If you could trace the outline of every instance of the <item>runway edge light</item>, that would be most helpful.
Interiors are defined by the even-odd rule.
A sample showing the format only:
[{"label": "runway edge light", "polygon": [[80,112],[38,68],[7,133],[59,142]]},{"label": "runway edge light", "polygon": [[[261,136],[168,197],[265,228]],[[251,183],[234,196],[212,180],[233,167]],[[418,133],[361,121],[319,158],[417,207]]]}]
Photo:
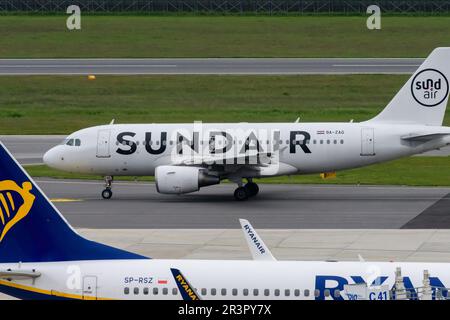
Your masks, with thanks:
[{"label": "runway edge light", "polygon": [[94,75],[88,75],[88,80],[95,80],[96,78],[96,76]]}]

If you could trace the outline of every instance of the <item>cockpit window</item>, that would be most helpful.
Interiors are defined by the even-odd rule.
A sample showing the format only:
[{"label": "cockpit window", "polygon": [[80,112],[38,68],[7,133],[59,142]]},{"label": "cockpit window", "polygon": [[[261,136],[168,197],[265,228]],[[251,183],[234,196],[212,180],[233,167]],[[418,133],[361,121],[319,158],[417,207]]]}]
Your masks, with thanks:
[{"label": "cockpit window", "polygon": [[81,140],[79,139],[66,139],[61,142],[61,145],[74,146],[81,146]]},{"label": "cockpit window", "polygon": [[64,139],[60,144],[60,145],[75,146],[81,146],[81,140],[79,139],[75,139],[71,138],[73,139]]}]

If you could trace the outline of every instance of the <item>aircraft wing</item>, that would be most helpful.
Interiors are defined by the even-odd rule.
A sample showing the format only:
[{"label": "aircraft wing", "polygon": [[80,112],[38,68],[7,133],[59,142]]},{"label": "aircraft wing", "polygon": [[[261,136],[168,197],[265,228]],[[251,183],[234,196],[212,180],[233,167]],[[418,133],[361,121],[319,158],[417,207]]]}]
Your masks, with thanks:
[{"label": "aircraft wing", "polygon": [[274,159],[273,155],[269,153],[256,153],[253,155],[246,155],[234,157],[212,156],[203,156],[205,157],[198,156],[182,158],[174,165],[230,165],[263,166],[269,166]]},{"label": "aircraft wing", "polygon": [[228,165],[236,165],[255,166],[259,167],[264,166],[269,166],[274,163],[278,163],[279,155],[287,150],[287,146],[280,148],[275,146],[274,152],[265,152],[254,150],[249,150],[244,154],[240,154],[236,155],[232,150],[226,153],[220,153],[212,154],[208,152],[204,154],[193,154],[192,150],[187,146],[183,145],[181,154],[176,156],[171,155],[172,165],[203,165],[207,166]]},{"label": "aircraft wing", "polygon": [[239,219],[242,229],[248,245],[253,258],[253,260],[264,261],[277,261],[272,254],[269,249],[251,225],[248,220],[243,219]]},{"label": "aircraft wing", "polygon": [[0,270],[0,279],[13,280],[33,279],[37,278],[41,276],[41,273],[37,272],[34,270],[13,270],[7,269],[9,270]]}]

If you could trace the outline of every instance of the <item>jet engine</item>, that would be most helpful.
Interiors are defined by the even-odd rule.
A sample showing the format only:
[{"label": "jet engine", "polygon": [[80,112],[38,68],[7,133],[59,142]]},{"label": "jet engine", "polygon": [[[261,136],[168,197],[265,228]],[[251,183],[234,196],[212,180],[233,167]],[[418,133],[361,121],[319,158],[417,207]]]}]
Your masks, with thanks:
[{"label": "jet engine", "polygon": [[165,194],[182,194],[197,191],[202,187],[221,183],[219,177],[208,174],[206,169],[201,167],[177,166],[169,166],[163,165],[157,167],[155,171],[155,177],[157,192]]}]

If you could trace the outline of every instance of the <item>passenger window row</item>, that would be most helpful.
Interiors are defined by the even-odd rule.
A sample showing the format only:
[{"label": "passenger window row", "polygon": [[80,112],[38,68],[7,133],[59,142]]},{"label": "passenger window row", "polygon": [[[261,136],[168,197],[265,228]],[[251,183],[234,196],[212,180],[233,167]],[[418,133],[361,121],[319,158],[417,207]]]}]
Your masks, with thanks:
[{"label": "passenger window row", "polygon": [[[286,297],[294,296],[292,297],[299,297],[302,295],[305,297],[320,297],[320,290],[315,290],[312,292],[308,289],[303,290],[303,294],[300,289],[283,289],[285,290],[277,289],[272,290],[268,289],[248,289],[244,288],[246,289],[242,289],[242,296],[271,296],[271,294],[276,297],[283,295]],[[222,296],[226,296],[230,291],[232,296],[237,296],[239,293],[239,289],[234,288],[229,291],[225,288],[219,289],[213,288],[209,289],[203,288],[199,292],[201,296],[215,296],[219,295]],[[168,295],[170,291],[171,295],[178,295],[178,288],[172,288],[169,292],[169,288],[166,287],[162,288],[154,287],[151,291],[148,287],[142,288],[142,294],[147,295],[151,294],[154,295]],[[141,291],[137,286],[133,290],[133,295],[139,295]],[[323,293],[325,297],[331,296],[329,289],[325,289]],[[125,286],[124,290],[124,294],[126,295],[130,294],[130,288]],[[340,297],[340,291],[335,289],[334,293],[334,297],[336,298]]]},{"label": "passenger window row", "polygon": [[[163,295],[168,295],[169,293],[169,288],[165,287],[160,290],[160,288],[156,287],[155,287],[151,290],[147,287],[146,287],[142,289],[142,294],[147,295],[150,293],[154,295],[162,294]],[[134,289],[133,287],[133,294],[136,295],[140,294],[140,289],[139,287],[135,287]],[[170,290],[172,295],[176,295],[178,294],[178,290],[177,288],[173,288]],[[130,288],[125,286],[124,290],[124,294],[126,295],[130,294]]]},{"label": "passenger window row", "polygon": [[[314,139],[313,141],[312,139],[312,144],[336,144],[334,145],[340,144],[344,144],[344,140],[343,139],[337,140],[338,139],[329,140],[331,139],[323,140],[318,140]],[[150,140],[149,145],[153,145],[154,143],[157,147],[158,146],[160,145],[160,141],[151,142]],[[129,142],[125,142],[121,143],[123,145],[131,145],[135,143],[130,141]],[[162,145],[166,146],[167,145],[167,141],[165,139],[163,142],[162,140]],[[311,140],[307,140],[306,139],[305,144],[311,144]],[[168,145],[173,145],[174,141],[170,140]],[[278,142],[281,146],[283,144],[283,140],[279,140]],[[284,142],[288,145],[290,144],[290,143],[289,139]],[[218,145],[222,145],[222,141],[218,141]],[[295,145],[297,141],[292,141],[292,144]],[[120,143],[116,140],[116,142],[117,147]],[[135,145],[139,145],[139,141],[137,141]],[[141,143],[145,146],[145,141]],[[200,144],[203,145],[203,141],[201,141]],[[242,144],[242,141],[239,141],[239,144]],[[262,140],[258,143],[262,144]],[[298,140],[301,142],[304,140]],[[269,141],[267,141],[267,144],[269,144]],[[235,141],[232,142],[235,144]],[[247,145],[250,143],[246,143]]]}]

